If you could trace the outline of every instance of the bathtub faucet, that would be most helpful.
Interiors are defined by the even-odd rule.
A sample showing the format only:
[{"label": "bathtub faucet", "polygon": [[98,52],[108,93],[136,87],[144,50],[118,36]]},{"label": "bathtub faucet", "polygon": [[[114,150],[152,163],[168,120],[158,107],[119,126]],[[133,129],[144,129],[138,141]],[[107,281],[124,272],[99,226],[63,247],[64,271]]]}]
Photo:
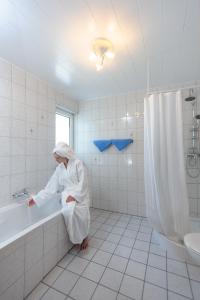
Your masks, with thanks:
[{"label": "bathtub faucet", "polygon": [[18,200],[19,198],[19,201],[21,197],[22,198],[26,197],[30,195],[27,189],[25,188],[21,190],[20,191],[15,193],[12,195],[13,199]]}]

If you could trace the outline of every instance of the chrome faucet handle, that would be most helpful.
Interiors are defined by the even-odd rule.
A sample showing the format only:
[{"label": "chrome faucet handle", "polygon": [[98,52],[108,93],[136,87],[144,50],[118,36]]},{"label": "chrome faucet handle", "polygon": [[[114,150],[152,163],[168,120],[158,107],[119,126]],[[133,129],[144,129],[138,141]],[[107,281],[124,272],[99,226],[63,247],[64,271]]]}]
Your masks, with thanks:
[{"label": "chrome faucet handle", "polygon": [[26,196],[30,194],[26,188],[23,188],[23,189],[17,192],[16,192],[12,195],[14,199]]}]

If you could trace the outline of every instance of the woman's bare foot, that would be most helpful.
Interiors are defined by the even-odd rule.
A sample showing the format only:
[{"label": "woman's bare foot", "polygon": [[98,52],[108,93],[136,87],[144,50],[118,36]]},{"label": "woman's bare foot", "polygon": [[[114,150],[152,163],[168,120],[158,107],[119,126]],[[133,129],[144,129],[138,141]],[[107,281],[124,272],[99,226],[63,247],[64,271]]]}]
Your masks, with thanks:
[{"label": "woman's bare foot", "polygon": [[75,244],[74,247],[76,250],[80,250],[81,246],[81,244]]},{"label": "woman's bare foot", "polygon": [[88,237],[86,237],[81,244],[80,249],[81,250],[85,250],[88,246]]}]

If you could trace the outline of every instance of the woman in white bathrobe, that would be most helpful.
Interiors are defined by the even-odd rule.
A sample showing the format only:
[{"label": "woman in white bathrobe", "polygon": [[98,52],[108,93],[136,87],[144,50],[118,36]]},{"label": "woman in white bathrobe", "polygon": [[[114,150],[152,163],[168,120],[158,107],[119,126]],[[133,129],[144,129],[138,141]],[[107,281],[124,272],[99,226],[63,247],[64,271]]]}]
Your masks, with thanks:
[{"label": "woman in white bathrobe", "polygon": [[37,195],[33,196],[29,201],[29,206],[36,205],[40,207],[55,196],[58,191],[62,190],[61,196],[62,198],[62,204],[63,208],[62,211],[65,221],[70,240],[74,244],[80,244],[82,249],[87,248],[88,244],[88,236],[90,224],[89,199],[89,195],[88,182],[85,168],[82,162],[78,159],[75,156],[72,149],[65,143],[58,143],[54,149],[53,152],[54,157],[58,164],[57,168],[44,189],[40,191]]}]

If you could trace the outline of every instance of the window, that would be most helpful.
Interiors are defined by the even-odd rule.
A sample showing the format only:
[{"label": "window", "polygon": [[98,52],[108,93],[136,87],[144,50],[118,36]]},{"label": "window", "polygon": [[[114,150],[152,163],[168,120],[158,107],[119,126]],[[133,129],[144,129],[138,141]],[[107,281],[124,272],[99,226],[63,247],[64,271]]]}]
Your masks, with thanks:
[{"label": "window", "polygon": [[73,147],[73,114],[62,108],[57,107],[56,112],[56,144],[59,142],[65,142],[72,147]]}]

